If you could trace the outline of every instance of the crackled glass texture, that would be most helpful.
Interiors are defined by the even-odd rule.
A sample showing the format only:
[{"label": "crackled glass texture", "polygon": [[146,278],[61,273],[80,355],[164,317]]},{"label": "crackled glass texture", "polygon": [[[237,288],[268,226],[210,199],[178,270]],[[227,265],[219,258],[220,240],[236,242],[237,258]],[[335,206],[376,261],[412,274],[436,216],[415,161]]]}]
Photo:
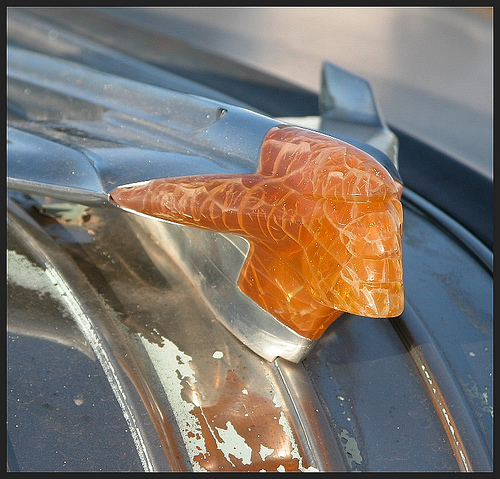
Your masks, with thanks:
[{"label": "crackled glass texture", "polygon": [[281,322],[301,335],[311,339],[319,337],[332,322],[344,312],[370,317],[394,317],[402,313],[404,302],[401,237],[403,214],[400,201],[402,188],[374,158],[354,146],[329,136],[295,127],[274,127],[267,133],[262,146],[259,171],[255,174],[190,176],[152,180],[135,186],[117,188],[111,194],[112,199],[119,205],[142,213],[181,224],[240,235],[250,242],[250,250],[240,273],[238,285],[242,291]]}]

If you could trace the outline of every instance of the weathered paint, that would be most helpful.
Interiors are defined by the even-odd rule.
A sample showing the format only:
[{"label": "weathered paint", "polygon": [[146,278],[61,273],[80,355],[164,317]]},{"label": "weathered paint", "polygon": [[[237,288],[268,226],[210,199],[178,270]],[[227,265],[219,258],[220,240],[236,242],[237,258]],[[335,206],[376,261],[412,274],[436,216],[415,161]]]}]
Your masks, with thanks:
[{"label": "weathered paint", "polygon": [[224,454],[227,461],[234,465],[230,457],[232,455],[242,461],[242,464],[247,465],[251,464],[252,449],[248,445],[243,437],[239,435],[230,421],[226,422],[227,429],[216,427],[216,429],[221,440],[218,447]]},{"label": "weathered paint", "polygon": [[261,444],[261,446],[259,452],[260,455],[263,461],[269,456],[274,453],[274,449],[267,448],[267,447]]},{"label": "weathered paint", "polygon": [[[226,377],[222,378],[218,401],[214,404],[204,404],[199,393],[193,358],[179,349],[173,342],[161,336],[161,344],[151,342],[147,337],[138,336],[157,372],[175,417],[193,471],[316,471],[303,457],[301,446],[297,442],[291,426],[287,418],[286,411],[279,398],[277,386],[270,375],[265,375],[265,391],[245,383],[238,375],[237,370],[228,370]],[[36,291],[40,294],[49,294],[59,303],[64,296],[54,285],[54,279],[47,270],[31,262],[27,258],[12,250],[8,250],[8,260],[11,274],[7,271],[9,278],[24,287]],[[225,357],[223,351],[215,350],[212,354],[213,361],[223,361]]]},{"label": "weathered paint", "polygon": [[[193,471],[199,472],[208,471],[318,471],[307,463],[303,456],[301,445],[297,442],[283,406],[276,391],[276,386],[268,376],[268,387],[256,390],[242,380],[235,369],[228,369],[220,382],[221,386],[215,403],[204,404],[202,397],[197,391],[198,385],[193,358],[179,349],[173,342],[163,337],[163,346],[149,342],[145,337],[141,339],[155,367],[172,409],[186,448]],[[215,351],[212,356],[214,361],[219,361],[223,358]]]},{"label": "weathered paint", "polygon": [[56,293],[56,290],[43,268],[31,262],[29,259],[13,250],[7,250],[7,275],[8,281],[35,292],[40,296],[48,293],[55,301],[62,304],[60,295]]},{"label": "weathered paint", "polygon": [[192,358],[181,351],[171,342],[165,339],[161,348],[145,339],[141,338],[154,366],[170,403],[194,471],[199,472],[207,471],[193,459],[199,453],[207,454],[205,441],[198,417],[193,414],[194,404],[184,400],[182,396],[183,384],[195,385],[196,381],[195,374],[189,363]]},{"label": "weathered paint", "polygon": [[[296,443],[292,429],[283,411],[280,411],[279,423],[282,427],[285,433],[290,439],[292,447],[291,453],[291,457],[299,461],[299,470],[306,472],[317,472],[317,469],[311,466],[307,467],[303,467],[303,459],[299,453],[297,443]],[[272,398],[276,408],[281,408],[281,403],[277,394]]]},{"label": "weathered paint", "polygon": [[361,466],[363,460],[356,440],[347,429],[341,428],[339,435],[344,452],[347,459],[349,463],[349,467],[353,470],[357,470],[357,466]]}]

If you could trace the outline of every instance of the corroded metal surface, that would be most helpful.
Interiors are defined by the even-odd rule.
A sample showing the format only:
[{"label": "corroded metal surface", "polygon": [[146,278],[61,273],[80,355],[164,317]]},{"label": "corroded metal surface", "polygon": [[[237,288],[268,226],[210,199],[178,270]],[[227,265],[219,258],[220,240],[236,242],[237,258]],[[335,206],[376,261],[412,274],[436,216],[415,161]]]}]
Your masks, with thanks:
[{"label": "corroded metal surface", "polygon": [[[68,317],[77,323],[96,359],[102,367],[127,421],[145,470],[219,471],[308,471],[344,468],[334,438],[304,369],[300,366],[286,375],[290,366],[267,362],[250,351],[218,322],[178,266],[166,255],[155,256],[156,244],[139,225],[115,208],[100,208],[90,212],[85,223],[71,224],[57,214],[54,218],[34,213],[35,222],[12,203],[10,229],[36,252],[40,263],[39,275],[52,283],[60,295],[60,300],[70,311]],[[303,400],[298,405],[290,393],[292,379],[295,384],[301,384]],[[88,242],[71,242],[71,234],[87,233]],[[34,206],[33,202],[20,199],[24,207]],[[58,246],[49,236],[48,232],[62,241]],[[307,418],[304,411],[307,407],[316,409]],[[30,327],[23,327],[21,334],[30,334]],[[9,255],[16,258],[21,255],[13,250]],[[136,252],[129,255],[130,247]]]}]

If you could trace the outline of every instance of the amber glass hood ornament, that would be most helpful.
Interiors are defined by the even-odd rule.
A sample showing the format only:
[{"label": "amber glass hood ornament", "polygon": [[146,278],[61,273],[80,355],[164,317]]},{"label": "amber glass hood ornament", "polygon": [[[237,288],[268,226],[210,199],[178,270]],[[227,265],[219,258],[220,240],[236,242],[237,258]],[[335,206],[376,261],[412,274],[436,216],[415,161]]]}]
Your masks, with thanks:
[{"label": "amber glass hood ornament", "polygon": [[[386,318],[399,315],[403,308],[401,181],[396,167],[397,139],[381,119],[368,82],[328,63],[324,63],[320,97],[320,117],[274,118],[254,112],[250,107],[221,99],[208,99],[200,86],[191,95],[176,91],[176,85],[161,87],[99,71],[76,63],[9,45],[9,81],[18,86],[9,89],[9,101],[18,112],[32,111],[30,123],[22,115],[9,120],[8,137],[7,187],[13,190],[93,207],[117,206],[135,214],[126,216],[139,235],[151,237],[159,249],[145,248],[154,268],[161,270],[162,258],[169,257],[190,280],[199,295],[222,324],[253,351],[270,361],[278,356],[299,363],[332,322],[344,312],[365,316]],[[70,114],[37,108],[29,89],[37,89]]]},{"label": "amber glass hood ornament", "polygon": [[263,140],[258,173],[254,174],[197,175],[153,180],[117,188],[110,193],[111,198],[123,208],[172,222],[242,236],[250,242],[250,249],[239,275],[238,288],[283,324],[305,338],[314,339],[320,337],[329,325],[344,312],[376,318],[394,317],[401,314],[404,304],[401,238],[403,217],[401,201],[402,185],[393,179],[383,166],[367,153],[348,143],[330,136],[292,126],[272,127]]}]

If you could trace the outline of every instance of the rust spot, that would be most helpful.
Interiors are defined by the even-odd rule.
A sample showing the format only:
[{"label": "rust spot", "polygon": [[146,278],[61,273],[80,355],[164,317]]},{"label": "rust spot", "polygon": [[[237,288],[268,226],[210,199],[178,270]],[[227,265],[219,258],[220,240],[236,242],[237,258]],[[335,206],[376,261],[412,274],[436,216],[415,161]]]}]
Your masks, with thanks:
[{"label": "rust spot", "polygon": [[[200,454],[193,459],[209,472],[224,471],[245,471],[249,472],[285,470],[289,472],[298,472],[310,466],[303,460],[303,452],[300,445],[294,445],[294,439],[289,437],[280,422],[282,410],[276,406],[272,400],[266,398],[260,393],[253,391],[241,381],[234,371],[228,371],[219,401],[215,405],[207,407],[199,406],[195,407],[192,413],[197,416],[201,425],[206,445],[206,453]],[[223,440],[219,431],[228,429],[228,423],[232,426],[238,435],[243,439],[251,452],[249,461],[244,460],[236,454],[225,454],[220,445]]]}]

